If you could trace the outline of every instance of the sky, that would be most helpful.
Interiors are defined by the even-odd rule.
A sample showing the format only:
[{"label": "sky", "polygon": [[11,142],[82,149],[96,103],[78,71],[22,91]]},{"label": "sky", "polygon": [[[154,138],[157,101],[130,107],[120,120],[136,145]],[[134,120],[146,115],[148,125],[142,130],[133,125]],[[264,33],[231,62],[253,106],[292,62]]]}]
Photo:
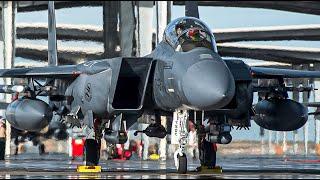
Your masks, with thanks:
[{"label": "sky", "polygon": [[[320,16],[275,10],[248,8],[220,7],[199,7],[200,18],[212,29],[230,28],[241,27],[275,26],[286,25],[319,24],[320,24]],[[56,20],[57,24],[81,24],[101,26],[101,28],[103,23],[102,16],[102,7],[78,7],[76,8],[60,9],[56,10]],[[256,44],[275,45],[297,47],[311,47],[320,48],[320,41],[255,41],[253,42],[243,42],[246,43]],[[36,12],[18,13],[16,20],[17,23],[47,23],[47,11],[40,11]],[[249,132],[245,130],[237,131],[232,131],[233,139],[236,140],[255,140],[259,139],[259,128],[252,120],[252,127]],[[76,46],[83,46],[84,43],[88,46],[96,46],[103,47],[102,43],[87,42],[67,42],[59,41],[57,45],[67,46],[71,45]],[[184,6],[173,6],[172,11],[172,19],[184,16]],[[309,116],[309,136],[310,140],[314,140],[314,122],[313,117]],[[46,44],[46,41],[37,41],[37,42],[26,40],[17,40],[17,43],[27,42],[28,43]],[[299,129],[299,139],[303,140],[303,130]],[[288,133],[288,140],[292,139],[292,133]],[[23,58],[17,58],[17,61],[21,61]]]}]

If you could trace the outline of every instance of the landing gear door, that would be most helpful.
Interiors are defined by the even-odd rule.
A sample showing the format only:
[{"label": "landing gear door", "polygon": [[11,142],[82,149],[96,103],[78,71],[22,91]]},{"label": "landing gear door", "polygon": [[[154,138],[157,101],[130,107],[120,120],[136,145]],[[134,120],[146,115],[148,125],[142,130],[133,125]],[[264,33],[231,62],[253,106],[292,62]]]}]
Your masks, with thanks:
[{"label": "landing gear door", "polygon": [[171,132],[171,144],[179,144],[179,140],[181,128],[179,127],[180,121],[177,117],[177,112],[174,112],[173,115],[172,127]]},{"label": "landing gear door", "polygon": [[173,118],[171,132],[171,144],[175,144],[179,145],[180,143],[181,138],[188,133],[187,125],[188,123],[188,111],[184,111],[180,112],[177,110],[173,113]]}]

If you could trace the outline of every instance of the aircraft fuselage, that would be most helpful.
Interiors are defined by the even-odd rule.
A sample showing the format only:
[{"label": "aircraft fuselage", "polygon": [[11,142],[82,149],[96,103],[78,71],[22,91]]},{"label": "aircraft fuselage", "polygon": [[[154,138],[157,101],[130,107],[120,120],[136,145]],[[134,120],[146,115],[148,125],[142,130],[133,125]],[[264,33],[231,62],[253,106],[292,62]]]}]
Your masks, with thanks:
[{"label": "aircraft fuselage", "polygon": [[218,54],[209,49],[200,47],[187,52],[176,52],[167,44],[163,41],[151,55],[155,59],[158,61],[156,66],[153,84],[154,99],[157,106],[165,110],[173,111],[176,109],[203,110],[212,110],[222,108],[230,102],[235,93],[235,82],[233,76],[225,63]]},{"label": "aircraft fuselage", "polygon": [[[177,109],[200,110],[213,110],[221,108],[228,104],[234,96],[235,92],[235,82],[233,76],[225,63],[218,54],[207,48],[196,48],[188,52],[175,52],[167,43],[162,42],[151,54],[145,57],[151,58],[156,61],[154,74],[150,75],[153,79],[152,85],[154,105],[161,110],[170,111]],[[66,92],[66,96],[72,96],[74,99],[70,105],[74,108],[79,105],[84,114],[89,110],[98,115],[111,114],[118,109],[125,109],[129,110],[138,108],[129,107],[115,108],[114,102],[116,94],[116,88],[120,74],[121,58],[114,58],[101,61],[91,61],[78,65],[78,68],[86,72],[78,76],[74,82],[69,86]],[[133,91],[133,87],[128,87],[127,92]]]}]

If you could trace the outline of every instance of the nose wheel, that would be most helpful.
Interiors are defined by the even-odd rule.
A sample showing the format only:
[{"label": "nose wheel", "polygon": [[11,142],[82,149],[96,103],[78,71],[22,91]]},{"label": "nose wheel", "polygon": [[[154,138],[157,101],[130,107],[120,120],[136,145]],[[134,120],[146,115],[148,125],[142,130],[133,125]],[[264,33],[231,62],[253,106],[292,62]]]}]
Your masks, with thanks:
[{"label": "nose wheel", "polygon": [[175,165],[178,171],[178,173],[183,174],[185,174],[187,171],[187,159],[186,154],[182,154],[182,156],[178,153],[176,154],[175,155],[175,163],[176,163]]}]

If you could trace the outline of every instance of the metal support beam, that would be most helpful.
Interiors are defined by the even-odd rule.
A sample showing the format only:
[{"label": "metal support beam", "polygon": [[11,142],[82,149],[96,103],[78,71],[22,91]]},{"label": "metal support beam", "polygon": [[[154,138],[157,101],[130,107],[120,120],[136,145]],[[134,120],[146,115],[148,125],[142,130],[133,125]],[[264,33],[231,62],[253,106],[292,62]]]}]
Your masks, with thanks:
[{"label": "metal support beam", "polygon": [[161,40],[162,42],[163,37],[163,33],[169,21],[168,20],[168,2],[166,1],[157,1],[155,2],[156,8],[156,37],[157,35],[156,44],[158,44]]},{"label": "metal support beam", "polygon": [[[315,14],[320,15],[320,4],[314,1],[298,1],[294,3],[291,1],[236,1],[238,2],[230,1],[198,1],[199,6],[214,6],[237,7],[250,7],[257,8],[274,9],[281,10],[311,14]],[[20,12],[46,10],[47,8],[47,1],[19,1],[18,10]],[[103,3],[103,1],[57,1],[56,9],[65,8],[75,7],[90,6],[101,6]],[[183,5],[186,3],[183,1],[173,1],[173,5]]]},{"label": "metal support beam", "polygon": [[262,45],[258,45],[239,43],[217,43],[218,48],[220,56],[237,57],[248,58],[280,62],[298,64],[314,63],[320,61],[320,48],[312,48],[290,47],[274,46]]},{"label": "metal support beam", "polygon": [[48,65],[51,66],[57,66],[58,64],[57,53],[57,49],[56,32],[56,25],[55,14],[55,10],[54,1],[49,1],[48,8]]},{"label": "metal support beam", "polygon": [[[293,131],[293,152],[294,154],[298,154],[298,130],[294,130],[296,131]],[[295,101],[299,102],[300,100],[300,93],[296,91],[293,91],[292,94],[292,99]],[[301,80],[298,79],[294,79],[292,80],[293,86],[294,87],[298,87],[300,83],[299,81]],[[298,70],[301,70],[301,67],[298,65],[294,65],[293,64],[292,69]]]},{"label": "metal support beam", "polygon": [[[319,156],[320,150],[319,152],[320,148],[320,120],[315,117],[314,119],[315,121],[315,142],[316,152]],[[314,79],[314,84],[315,88],[320,88],[320,83],[319,79]],[[318,102],[320,101],[320,97],[318,93],[314,93],[314,102]],[[320,69],[320,65],[319,63],[315,63],[314,65],[314,69],[317,71],[319,71]]]},{"label": "metal support beam", "polygon": [[[309,121],[307,121],[303,128],[304,130],[304,149],[305,155],[308,155],[308,149],[309,133]],[[303,103],[305,103],[309,102],[308,92],[303,92]],[[303,79],[303,86],[306,87],[309,85],[309,80],[307,79]],[[302,68],[304,70],[309,70],[309,65],[303,65]]]},{"label": "metal support beam", "polygon": [[[320,15],[320,5],[318,2],[314,1],[295,1],[294,3],[291,1],[200,1],[198,2],[199,6],[213,6],[234,7],[238,7],[257,8],[274,9],[279,10],[295,12],[309,14],[313,14]],[[185,5],[185,1],[174,1],[174,5]]]},{"label": "metal support beam", "polygon": [[318,41],[320,38],[319,34],[320,32],[320,24],[307,24],[305,25],[297,25],[277,26],[255,27],[236,28],[220,29],[214,29],[213,32],[218,43],[227,42],[245,41],[264,40],[303,40]]},{"label": "metal support beam", "polygon": [[283,146],[283,154],[286,155],[287,153],[287,132],[284,131],[283,134],[283,144],[282,142]]},{"label": "metal support beam", "polygon": [[269,154],[274,154],[274,150],[272,144],[272,139],[273,131],[269,130],[268,131],[268,148]]},{"label": "metal support beam", "polygon": [[139,1],[138,4],[138,56],[142,57],[143,56],[148,55],[152,50],[152,32],[153,8],[153,1]]},{"label": "metal support beam", "polygon": [[[160,139],[159,150],[160,160],[164,161],[165,159],[166,161],[167,153],[167,140],[168,136],[164,137],[166,138]],[[161,125],[163,125],[167,130],[167,117],[165,116],[161,116]]]},{"label": "metal support beam", "polygon": [[[86,60],[92,60],[103,59],[103,49],[99,48],[94,48],[88,47],[84,48],[64,47],[59,47],[58,52],[59,65],[73,64],[77,64],[85,61]],[[16,55],[17,57],[21,57],[29,59],[33,59],[39,61],[47,62],[48,53],[48,49],[46,45],[41,45],[21,44],[17,44],[16,47]]]},{"label": "metal support beam", "polygon": [[259,133],[260,137],[261,149],[261,155],[264,155],[265,153],[264,142],[265,144],[264,139],[265,133],[265,129],[261,127],[260,128],[260,135]]},{"label": "metal support beam", "polygon": [[[214,29],[213,32],[217,43],[229,42],[246,41],[263,40],[267,41],[274,40],[303,40],[316,41],[320,40],[320,24],[308,24],[306,25],[300,25],[278,26],[257,27],[239,28],[218,29]],[[89,40],[94,41],[103,42],[103,28],[99,26],[91,25],[62,24],[61,24],[57,25],[57,38],[64,40]],[[47,39],[47,24],[41,23],[21,23],[17,25],[17,38],[36,39]],[[120,11],[124,12],[124,16],[120,14],[120,32],[121,30],[121,22],[125,22],[121,19],[124,17],[131,18],[126,20],[128,24],[124,24],[131,28],[135,28],[129,26],[132,22],[131,15],[133,14],[131,6],[133,6],[134,2],[122,1],[120,7]],[[168,1],[166,10],[167,14],[166,13],[158,11],[162,14],[158,17],[160,18],[167,17],[167,21],[170,22],[171,17],[168,17],[171,13],[169,7],[171,7]],[[159,33],[163,35],[163,31],[160,30]],[[167,3],[165,2],[158,2],[161,3]]]},{"label": "metal support beam", "polygon": [[134,49],[136,45],[135,32],[135,27],[136,22],[135,18],[135,14],[134,10],[135,6],[133,1],[121,1],[120,4],[120,42],[121,56],[128,57],[135,56],[135,54]]},{"label": "metal support beam", "polygon": [[[149,54],[152,50],[152,35],[153,5],[153,1],[138,1],[137,8],[138,6],[137,23],[137,34],[138,38],[137,47],[137,56],[141,57]],[[143,160],[145,160],[149,157],[147,157],[148,153],[149,139],[144,133],[142,136],[144,143],[144,148],[145,146],[143,153]]]},{"label": "metal support beam", "polygon": [[[89,41],[104,42],[103,35],[103,27],[91,25],[87,25],[67,24],[57,24],[56,29],[56,35],[58,40],[80,40]],[[48,39],[48,24],[46,23],[36,23],[32,24],[28,23],[18,23],[16,29],[17,27],[17,38],[20,39]]]},{"label": "metal support beam", "polygon": [[[169,16],[168,7],[170,7],[171,3],[167,1],[157,1],[155,2],[156,8],[156,44],[157,44],[162,41],[163,37],[163,33],[169,21],[168,22]],[[160,159],[162,160],[166,160],[167,142],[167,137],[166,137],[162,139],[161,138],[159,147],[160,153]],[[167,118],[166,116],[162,116],[161,119],[161,123],[167,130]]]},{"label": "metal support beam", "polygon": [[[314,121],[312,122],[314,126],[314,127],[313,131],[315,136],[314,137],[313,142],[315,146],[315,151],[317,147],[317,123],[316,123],[317,121],[314,117],[313,119]],[[317,102],[315,100],[316,95],[314,94],[316,94],[316,90],[312,90],[310,93],[309,101],[313,102]],[[309,81],[309,86],[311,86],[315,88],[315,79],[313,78],[312,77]],[[309,112],[313,112],[317,109],[314,107],[310,107],[308,108]],[[310,115],[309,118],[311,118]],[[311,70],[311,65],[310,68]],[[314,65],[313,66],[314,68]]]},{"label": "metal support beam", "polygon": [[[12,68],[13,64],[14,64],[15,50],[15,38],[16,34],[15,27],[15,15],[17,11],[16,6],[16,2],[12,1],[2,1],[2,8],[3,6],[2,13],[3,30],[4,48],[4,52],[3,50],[4,57],[3,55],[4,59],[5,60],[0,63],[0,68],[4,68],[8,69]],[[11,127],[8,121],[5,123],[7,124],[6,133],[6,156],[9,156],[10,154],[11,131]],[[5,102],[10,103],[12,98],[12,95],[7,94],[3,97],[5,98]],[[10,78],[4,78],[2,82],[0,82],[0,83],[5,82],[3,83],[9,85],[12,83]],[[4,111],[2,111],[2,112],[4,116]]]},{"label": "metal support beam", "polygon": [[168,23],[171,22],[171,21],[172,17],[171,19],[172,11],[173,1],[167,1],[167,21]]},{"label": "metal support beam", "polygon": [[104,57],[107,58],[111,58],[119,56],[119,50],[118,52],[116,47],[120,45],[119,41],[118,24],[118,15],[120,11],[120,2],[118,1],[104,1],[103,10],[103,21],[104,35],[103,33],[104,41]]},{"label": "metal support beam", "polygon": [[[47,10],[48,8],[48,1],[17,1],[18,3],[18,12],[23,12],[36,11]],[[57,1],[55,2],[56,6],[56,9],[67,8],[77,7],[90,6],[101,6],[103,5],[103,1]]]}]

